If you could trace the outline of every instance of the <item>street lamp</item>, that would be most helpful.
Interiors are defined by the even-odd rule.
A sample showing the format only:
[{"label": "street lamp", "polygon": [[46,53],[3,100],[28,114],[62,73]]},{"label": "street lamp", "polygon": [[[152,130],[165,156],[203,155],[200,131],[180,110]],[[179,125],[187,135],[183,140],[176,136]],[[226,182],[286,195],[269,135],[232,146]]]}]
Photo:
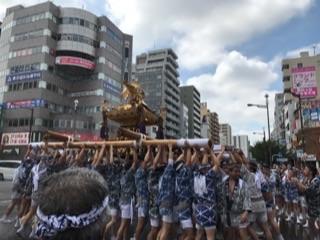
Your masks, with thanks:
[{"label": "street lamp", "polygon": [[252,107],[263,108],[267,109],[267,114],[268,130],[268,138],[270,141],[270,127],[269,112],[269,106],[268,99],[269,95],[267,94],[265,94],[266,102],[266,104],[265,105],[261,104],[250,104],[252,103],[247,104],[248,107]]},{"label": "street lamp", "polygon": [[[266,142],[265,131],[264,126],[263,128],[263,132],[253,132],[254,135],[263,135],[263,141],[265,145],[265,148],[267,148]],[[265,160],[267,160],[267,153],[268,149],[264,149]]]},{"label": "street lamp", "polygon": [[[267,115],[268,131],[268,137],[269,143],[271,139],[270,138],[270,128],[269,111],[269,104],[268,99],[269,95],[267,94],[265,94],[266,103],[265,105],[261,104],[254,104],[250,103],[246,105],[249,107],[253,107],[264,108],[267,110]],[[269,153],[270,157],[269,162],[270,160],[270,166],[272,162],[271,157],[271,152],[270,143],[269,146]]]},{"label": "street lamp", "polygon": [[75,139],[76,135],[76,116],[77,108],[79,103],[78,99],[75,99],[74,102],[74,118],[73,133],[73,139]]},{"label": "street lamp", "polygon": [[304,133],[304,129],[302,115],[301,99],[301,95],[293,92],[290,88],[289,90],[285,90],[284,93],[286,93],[290,94],[294,97],[298,98],[299,106],[300,123],[301,127],[301,133],[302,145],[302,149],[304,153],[305,151],[305,144]]}]

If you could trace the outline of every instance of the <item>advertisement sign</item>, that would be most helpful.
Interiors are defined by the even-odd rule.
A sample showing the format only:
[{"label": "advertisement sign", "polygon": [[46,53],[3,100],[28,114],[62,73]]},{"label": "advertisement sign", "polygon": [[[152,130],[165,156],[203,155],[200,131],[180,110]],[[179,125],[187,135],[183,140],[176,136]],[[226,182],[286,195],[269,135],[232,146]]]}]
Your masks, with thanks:
[{"label": "advertisement sign", "polygon": [[30,72],[20,73],[15,74],[11,74],[6,76],[6,83],[11,83],[21,81],[37,80],[42,78],[42,72],[40,71],[34,71]]},{"label": "advertisement sign", "polygon": [[26,100],[10,102],[6,102],[5,105],[6,109],[14,109],[27,108],[44,107],[45,104],[45,100],[43,99],[34,99],[30,100]]},{"label": "advertisement sign", "polygon": [[104,87],[105,91],[110,93],[116,96],[120,96],[119,95],[121,91],[122,90],[117,87],[107,82],[104,82]]},{"label": "advertisement sign", "polygon": [[56,58],[56,64],[61,65],[67,65],[80,67],[92,70],[95,68],[95,63],[92,61],[82,58],[78,57],[66,56],[59,56],[57,57]]},{"label": "advertisement sign", "polygon": [[294,93],[301,96],[301,98],[308,98],[317,96],[317,88],[316,75],[316,71],[315,66],[311,66],[307,67],[291,68],[293,79],[292,84],[293,82],[293,87],[292,89]]},{"label": "advertisement sign", "polygon": [[318,109],[316,108],[312,109],[311,109],[310,113],[310,117],[312,121],[318,121]]},{"label": "advertisement sign", "polygon": [[2,135],[2,139],[1,141],[2,145],[24,145],[28,144],[29,140],[29,133],[27,132],[19,132],[17,133],[3,133]]}]

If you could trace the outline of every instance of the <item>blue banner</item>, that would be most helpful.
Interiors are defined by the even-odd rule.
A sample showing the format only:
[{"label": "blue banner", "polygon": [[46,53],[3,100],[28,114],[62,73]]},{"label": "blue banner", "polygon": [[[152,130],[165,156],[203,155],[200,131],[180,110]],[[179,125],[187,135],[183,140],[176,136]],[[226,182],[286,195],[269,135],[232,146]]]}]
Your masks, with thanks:
[{"label": "blue banner", "polygon": [[19,73],[15,74],[11,74],[6,76],[6,83],[9,83],[21,81],[25,81],[41,79],[42,77],[42,72],[40,71],[33,71],[31,72]]},{"label": "blue banner", "polygon": [[104,82],[104,87],[105,91],[110,93],[116,96],[119,96],[121,91],[122,90],[117,87],[107,82]]}]

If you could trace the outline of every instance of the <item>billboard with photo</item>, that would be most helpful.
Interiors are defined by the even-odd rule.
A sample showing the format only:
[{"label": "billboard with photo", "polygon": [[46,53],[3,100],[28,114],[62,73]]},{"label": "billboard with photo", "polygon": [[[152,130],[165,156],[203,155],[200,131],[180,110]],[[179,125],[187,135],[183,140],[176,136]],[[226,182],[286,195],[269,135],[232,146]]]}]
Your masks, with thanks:
[{"label": "billboard with photo", "polygon": [[292,68],[291,70],[293,79],[292,80],[292,89],[293,93],[294,93],[301,96],[301,98],[309,98],[316,97],[317,95],[317,87],[316,74],[316,70],[315,66],[310,66],[306,67],[302,67]]},{"label": "billboard with photo", "polygon": [[19,132],[15,133],[3,133],[2,136],[1,144],[4,145],[10,146],[25,145],[29,143],[29,133],[27,132]]}]

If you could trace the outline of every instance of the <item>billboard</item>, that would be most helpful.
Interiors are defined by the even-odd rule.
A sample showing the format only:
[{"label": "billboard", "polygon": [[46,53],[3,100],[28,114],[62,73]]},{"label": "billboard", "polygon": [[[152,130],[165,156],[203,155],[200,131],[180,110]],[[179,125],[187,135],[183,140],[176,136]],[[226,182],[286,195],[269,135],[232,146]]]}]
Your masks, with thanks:
[{"label": "billboard", "polygon": [[29,133],[27,132],[19,132],[15,133],[3,133],[2,136],[1,144],[4,145],[21,145],[25,145],[29,143]]},{"label": "billboard", "polygon": [[317,90],[316,71],[315,66],[311,66],[307,67],[302,67],[292,68],[291,70],[293,79],[292,82],[292,91],[296,94],[301,96],[301,98],[307,98],[316,97],[317,95]]},{"label": "billboard", "polygon": [[92,70],[95,68],[95,64],[94,62],[83,58],[70,56],[59,56],[57,57],[56,58],[56,64],[59,65],[67,65],[81,67],[87,69]]},{"label": "billboard", "polygon": [[119,96],[121,92],[121,89],[113,85],[112,84],[105,81],[103,84],[105,91],[110,93],[116,96]]},{"label": "billboard", "polygon": [[42,78],[42,72],[40,71],[32,71],[30,72],[20,73],[7,75],[6,78],[6,83],[11,83],[21,81],[37,80]]},{"label": "billboard", "polygon": [[11,102],[6,102],[5,104],[5,108],[8,109],[14,109],[27,108],[44,107],[45,105],[45,100],[43,99],[32,99],[30,100],[22,100]]}]

